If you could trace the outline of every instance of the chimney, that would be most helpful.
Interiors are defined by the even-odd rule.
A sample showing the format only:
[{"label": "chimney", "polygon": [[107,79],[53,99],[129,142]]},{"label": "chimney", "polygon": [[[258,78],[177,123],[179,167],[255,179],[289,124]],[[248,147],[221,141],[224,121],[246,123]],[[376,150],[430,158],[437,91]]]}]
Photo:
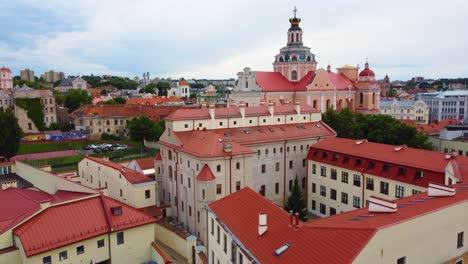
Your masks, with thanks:
[{"label": "chimney", "polygon": [[40,208],[43,209],[44,209],[50,206],[50,200],[43,200],[45,201],[41,201],[40,204]]},{"label": "chimney", "polygon": [[2,190],[5,190],[9,188],[17,188],[17,180],[13,180],[9,181],[3,182],[1,186]]},{"label": "chimney", "polygon": [[246,105],[242,100],[239,104],[239,110],[242,117],[243,119],[245,116],[245,109]]},{"label": "chimney", "polygon": [[223,141],[223,148],[224,152],[228,152],[226,153],[232,152],[232,139],[229,137],[225,137]]},{"label": "chimney", "polygon": [[397,210],[397,204],[394,202],[380,197],[374,196],[370,196],[369,203],[369,212],[385,212],[389,213],[398,211]]},{"label": "chimney", "polygon": [[207,104],[204,100],[204,102],[202,102],[201,107],[203,109],[207,108]]},{"label": "chimney", "polygon": [[445,185],[440,184],[430,183],[428,189],[428,196],[433,197],[453,196],[454,196],[456,192],[455,188],[450,187]]},{"label": "chimney", "polygon": [[294,216],[294,222],[295,220],[294,226],[297,227],[299,226],[299,213],[296,212]]},{"label": "chimney", "polygon": [[213,119],[215,118],[215,105],[211,104],[209,106],[209,114],[212,120]]},{"label": "chimney", "polygon": [[266,103],[265,99],[260,99],[260,106],[265,106],[266,104]]},{"label": "chimney", "polygon": [[273,101],[269,101],[268,106],[268,111],[272,117],[274,114],[274,105]]},{"label": "chimney", "polygon": [[260,212],[259,214],[259,218],[258,235],[260,236],[264,234],[267,230],[267,214],[264,212]]},{"label": "chimney", "polygon": [[295,101],[294,105],[295,107],[295,111],[298,113],[296,114],[300,114],[301,108],[301,106],[300,101]]},{"label": "chimney", "polygon": [[289,211],[290,215],[290,227],[294,226],[294,214],[292,210]]}]

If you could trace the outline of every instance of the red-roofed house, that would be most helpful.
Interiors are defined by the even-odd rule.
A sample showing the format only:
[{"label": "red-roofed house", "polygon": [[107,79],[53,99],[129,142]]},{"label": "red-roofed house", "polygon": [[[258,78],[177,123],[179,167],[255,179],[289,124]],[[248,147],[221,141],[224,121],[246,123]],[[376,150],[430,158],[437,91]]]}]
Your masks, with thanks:
[{"label": "red-roofed house", "polygon": [[269,198],[278,205],[282,205],[289,195],[295,176],[305,183],[307,172],[307,155],[309,146],[321,139],[335,136],[335,132],[322,121],[320,112],[309,106],[300,104],[276,106],[272,104],[246,108],[243,104],[238,107],[189,109],[178,109],[166,118],[166,129],[160,139],[161,170],[156,171],[156,178],[162,177],[161,199],[163,204],[170,204],[172,216],[205,243],[206,235],[206,214],[205,205],[248,186]]},{"label": "red-roofed house", "polygon": [[368,207],[305,223],[297,221],[289,214],[249,188],[243,189],[208,205],[209,237],[207,248],[209,262],[229,263],[232,259],[236,263],[366,263],[464,263],[467,257],[467,247],[464,241],[464,231],[468,229],[468,216],[465,212],[468,208],[468,191],[466,185],[459,185],[454,188],[442,185],[432,185],[427,193],[423,193],[393,201],[373,196]]},{"label": "red-roofed house", "polygon": [[368,142],[364,140],[358,140],[339,138],[330,138],[321,141],[311,146],[308,157],[309,162],[308,169],[309,176],[308,197],[307,201],[309,211],[321,216],[333,215],[366,206],[371,196],[376,195],[389,199],[401,198],[419,193],[427,190],[429,183],[453,184],[464,180],[454,175],[446,174],[446,167],[451,161],[455,160],[468,163],[468,157],[448,155],[443,153],[411,148],[404,146],[397,146]]},{"label": "red-roofed house", "polygon": [[156,188],[157,184],[154,179],[142,173],[132,169],[110,161],[108,158],[98,158],[86,156],[78,164],[78,171],[80,178],[81,184],[98,190],[105,189],[110,197],[137,208],[142,208],[150,206],[155,206],[157,203],[157,192]]},{"label": "red-roofed house", "polygon": [[274,60],[272,72],[254,71],[247,67],[237,74],[238,79],[230,99],[237,103],[244,102],[251,107],[261,105],[261,101],[270,101],[278,105],[286,103],[299,101],[323,112],[328,108],[339,109],[349,107],[353,110],[363,113],[378,113],[380,96],[380,85],[376,82],[374,73],[366,61],[364,69],[359,73],[359,67],[346,65],[338,68],[333,73],[329,64],[326,69],[316,69],[317,62],[310,48],[303,45],[302,37],[303,32],[299,25],[301,19],[295,17],[290,20],[291,26],[287,33],[288,37],[286,46],[280,49]]}]

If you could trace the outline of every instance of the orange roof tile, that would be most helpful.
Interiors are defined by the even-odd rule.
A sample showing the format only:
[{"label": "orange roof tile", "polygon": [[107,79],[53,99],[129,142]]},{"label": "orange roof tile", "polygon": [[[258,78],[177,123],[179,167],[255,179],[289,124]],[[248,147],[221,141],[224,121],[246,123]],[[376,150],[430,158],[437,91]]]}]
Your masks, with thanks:
[{"label": "orange roof tile", "polygon": [[166,103],[182,103],[185,101],[184,100],[175,96],[154,96],[156,97],[148,98],[130,98],[126,100],[126,104],[133,105],[137,104],[138,105],[145,105],[154,106]]},{"label": "orange roof tile", "polygon": [[149,157],[147,158],[135,159],[135,161],[142,170],[150,169],[154,169],[154,164],[155,158],[153,157]]},{"label": "orange roof tile", "polygon": [[185,80],[183,80],[179,82],[179,83],[180,86],[185,85],[183,86],[187,86],[190,84]]},{"label": "orange roof tile", "polygon": [[75,118],[80,117],[84,118],[101,117],[130,117],[147,116],[154,121],[158,121],[169,115],[175,108],[171,107],[160,107],[141,105],[115,105],[99,105],[95,106],[91,105],[86,105],[76,110],[69,115]]},{"label": "orange roof tile", "polygon": [[[13,233],[19,237],[25,253],[28,257],[34,255],[103,234],[134,227],[155,222],[154,218],[141,212],[136,209],[112,199],[101,195],[100,196],[49,207],[40,213],[14,229]],[[115,216],[111,214],[110,208],[122,206],[122,214]]]},{"label": "orange roof tile", "polygon": [[114,169],[115,170],[119,171],[130,183],[134,184],[154,181],[154,180],[137,171],[131,169],[123,166],[117,163],[103,160],[105,159],[93,157],[87,156],[82,159],[88,159],[92,161],[96,162]]},{"label": "orange roof tile", "polygon": [[199,173],[196,178],[199,181],[211,181],[216,179],[216,178],[207,164],[205,164]]}]

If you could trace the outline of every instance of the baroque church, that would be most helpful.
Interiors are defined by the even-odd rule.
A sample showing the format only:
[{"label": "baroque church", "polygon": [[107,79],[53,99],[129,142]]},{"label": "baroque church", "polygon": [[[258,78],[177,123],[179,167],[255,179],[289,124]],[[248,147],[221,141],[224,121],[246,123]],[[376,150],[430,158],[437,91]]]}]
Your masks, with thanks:
[{"label": "baroque church", "polygon": [[302,20],[296,16],[296,8],[293,18],[289,19],[290,27],[287,33],[287,44],[275,57],[272,72],[260,71],[253,71],[247,67],[239,73],[237,83],[230,97],[232,106],[242,102],[249,106],[255,106],[269,104],[279,105],[292,104],[298,102],[302,104],[307,104],[318,110],[324,112],[329,108],[340,110],[345,107],[349,107],[353,111],[364,113],[379,113],[380,88],[375,79],[375,75],[366,60],[364,69],[359,72],[359,67],[347,65],[338,68],[333,72],[329,64],[326,69],[317,69],[317,62],[315,56],[308,47],[303,45],[303,32],[299,25]]}]

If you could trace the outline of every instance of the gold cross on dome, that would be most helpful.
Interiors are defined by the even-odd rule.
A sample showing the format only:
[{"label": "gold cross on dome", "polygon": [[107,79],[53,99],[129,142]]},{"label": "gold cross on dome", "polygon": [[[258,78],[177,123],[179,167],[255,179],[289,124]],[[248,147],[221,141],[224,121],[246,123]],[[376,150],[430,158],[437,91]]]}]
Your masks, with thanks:
[{"label": "gold cross on dome", "polygon": [[295,18],[296,16],[296,14],[298,10],[297,11],[296,5],[293,10],[294,16]]}]

